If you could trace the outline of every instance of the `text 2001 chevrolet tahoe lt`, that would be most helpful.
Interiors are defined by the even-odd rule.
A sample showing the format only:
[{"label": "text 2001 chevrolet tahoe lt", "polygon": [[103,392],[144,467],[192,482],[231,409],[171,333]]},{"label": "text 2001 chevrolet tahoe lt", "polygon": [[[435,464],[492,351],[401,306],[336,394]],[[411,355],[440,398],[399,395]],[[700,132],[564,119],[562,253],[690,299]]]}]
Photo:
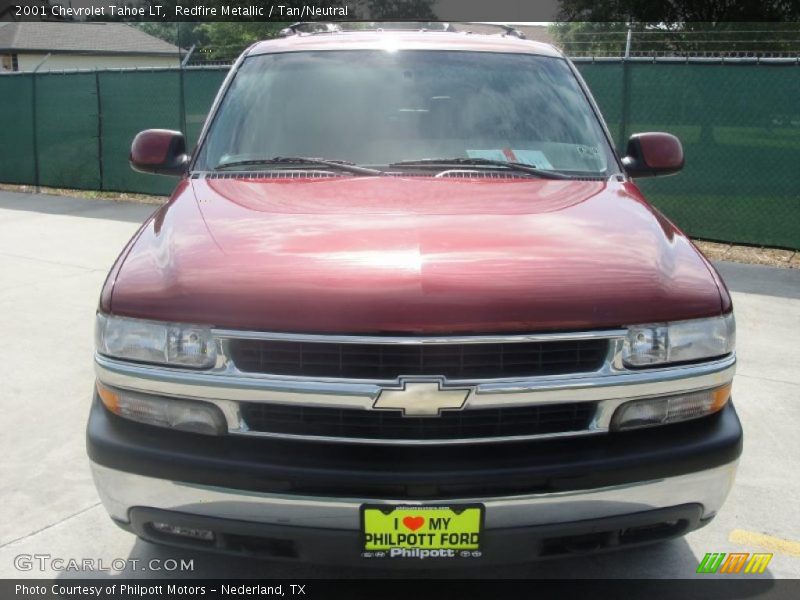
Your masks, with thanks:
[{"label": "text 2001 chevrolet tahoe lt", "polygon": [[684,534],[711,521],[731,488],[743,434],[729,394],[735,363],[732,301],[720,277],[682,232],[645,201],[631,178],[675,172],[684,164],[681,144],[668,134],[644,133],[631,137],[625,158],[618,157],[596,106],[574,66],[552,47],[507,36],[436,32],[328,32],[260,42],[243,53],[224,83],[191,158],[180,133],[150,129],[134,139],[130,160],[136,169],[182,176],[170,201],[147,220],[117,259],[102,291],[97,318],[96,393],[88,425],[88,448],[99,493],[114,522],[149,541],[259,556],[333,563],[431,565],[498,563],[633,546]]}]

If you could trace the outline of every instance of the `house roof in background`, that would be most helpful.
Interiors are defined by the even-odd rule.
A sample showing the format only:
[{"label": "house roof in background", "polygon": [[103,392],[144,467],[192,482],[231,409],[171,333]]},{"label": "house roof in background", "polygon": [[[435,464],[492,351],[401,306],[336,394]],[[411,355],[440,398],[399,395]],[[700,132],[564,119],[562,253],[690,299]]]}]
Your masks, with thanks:
[{"label": "house roof in background", "polygon": [[146,33],[135,27],[123,23],[101,22],[4,22],[0,24],[0,52],[12,52],[105,54],[152,55],[176,55],[179,51],[178,47]]}]

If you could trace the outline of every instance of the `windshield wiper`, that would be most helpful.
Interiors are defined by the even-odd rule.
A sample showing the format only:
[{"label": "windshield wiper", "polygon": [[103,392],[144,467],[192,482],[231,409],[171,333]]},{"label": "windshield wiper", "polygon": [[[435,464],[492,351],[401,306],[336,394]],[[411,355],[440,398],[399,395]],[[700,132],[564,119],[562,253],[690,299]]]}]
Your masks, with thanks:
[{"label": "windshield wiper", "polygon": [[360,166],[348,161],[307,157],[279,157],[259,159],[238,160],[221,163],[215,167],[215,170],[237,167],[257,165],[293,165],[322,166],[361,175],[383,175],[383,171]]},{"label": "windshield wiper", "polygon": [[437,166],[446,167],[455,165],[458,166],[494,166],[503,167],[515,171],[522,172],[548,179],[571,179],[570,176],[557,172],[540,169],[528,164],[510,161],[507,161],[479,158],[457,157],[455,158],[435,158],[412,160],[408,160],[392,163],[389,167]]}]

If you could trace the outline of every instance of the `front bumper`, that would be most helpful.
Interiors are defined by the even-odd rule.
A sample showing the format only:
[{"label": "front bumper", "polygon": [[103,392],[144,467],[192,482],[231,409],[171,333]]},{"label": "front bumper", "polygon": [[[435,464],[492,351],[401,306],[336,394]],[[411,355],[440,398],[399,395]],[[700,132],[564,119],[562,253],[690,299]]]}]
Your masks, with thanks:
[{"label": "front bumper", "polygon": [[[630,548],[683,535],[709,522],[711,517],[702,519],[703,507],[699,504],[682,505],[615,516],[533,526],[487,529],[482,533],[480,552],[454,552],[452,557],[432,557],[421,555],[393,559],[381,553],[361,553],[361,536],[356,529],[332,529],[324,527],[300,527],[221,518],[138,507],[130,510],[130,523],[117,523],[123,528],[148,541],[193,549],[205,549],[224,553],[277,560],[296,560],[310,563],[361,566],[415,568],[445,567],[520,563],[546,558]],[[214,532],[214,540],[191,539],[161,533],[153,527],[153,523],[163,523],[184,528],[200,528]]]},{"label": "front bumper", "polygon": [[95,399],[87,431],[88,449],[100,497],[113,520],[147,539],[181,545],[197,543],[157,535],[146,524],[158,519],[219,532],[213,549],[264,556],[336,563],[364,562],[358,551],[359,509],[364,502],[400,505],[485,504],[485,551],[480,562],[503,562],[553,556],[578,548],[594,551],[682,535],[712,519],[722,505],[733,482],[742,443],[742,428],[731,403],[717,415],[678,425],[585,438],[457,448],[381,448],[365,449],[259,439],[212,438],[135,424],[112,415]]}]

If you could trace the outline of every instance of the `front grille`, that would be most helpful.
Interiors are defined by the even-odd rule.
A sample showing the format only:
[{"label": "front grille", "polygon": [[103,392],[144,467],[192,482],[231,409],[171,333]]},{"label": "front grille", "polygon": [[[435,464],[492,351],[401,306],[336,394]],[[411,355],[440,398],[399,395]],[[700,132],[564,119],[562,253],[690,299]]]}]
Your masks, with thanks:
[{"label": "front grille", "polygon": [[254,403],[242,403],[242,417],[251,431],[311,436],[325,436],[347,438],[365,438],[391,440],[439,440],[540,435],[587,430],[595,411],[595,404],[590,402],[548,405],[505,408],[444,411],[437,417],[403,417],[400,411],[380,410],[346,409]]},{"label": "front grille", "polygon": [[449,379],[489,379],[591,372],[601,368],[607,354],[608,340],[602,339],[534,342],[426,344],[337,343],[234,339],[230,341],[230,356],[238,369],[247,372],[281,375],[359,379],[393,380],[400,376],[426,375],[431,376],[443,376]]}]

